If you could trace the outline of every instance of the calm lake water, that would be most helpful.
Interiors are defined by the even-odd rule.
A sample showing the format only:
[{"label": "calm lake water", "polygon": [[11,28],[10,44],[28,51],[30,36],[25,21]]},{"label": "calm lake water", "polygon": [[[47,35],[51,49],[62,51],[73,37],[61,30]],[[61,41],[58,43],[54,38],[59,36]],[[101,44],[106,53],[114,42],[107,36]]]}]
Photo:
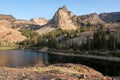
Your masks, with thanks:
[{"label": "calm lake water", "polygon": [[52,54],[44,53],[38,51],[28,50],[8,50],[4,51],[0,51],[0,66],[15,67],[19,67],[30,66],[39,64],[40,65],[52,64],[61,63],[72,63],[83,64],[92,68],[101,72],[105,75],[112,76],[120,76],[120,62],[114,62],[99,60],[91,59],[87,58],[77,57],[65,56]]},{"label": "calm lake water", "polygon": [[42,65],[47,64],[48,56],[46,53],[40,53],[39,51],[25,50],[8,50],[4,51],[5,50],[1,51],[0,52],[0,66],[14,67],[27,66],[37,64],[41,64]]}]

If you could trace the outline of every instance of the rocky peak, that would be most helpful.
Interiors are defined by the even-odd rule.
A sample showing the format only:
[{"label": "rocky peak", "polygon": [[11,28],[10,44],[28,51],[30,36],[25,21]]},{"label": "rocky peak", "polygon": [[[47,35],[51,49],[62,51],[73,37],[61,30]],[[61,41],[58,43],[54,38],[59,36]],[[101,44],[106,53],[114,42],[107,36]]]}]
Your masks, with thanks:
[{"label": "rocky peak", "polygon": [[53,18],[50,22],[50,26],[52,23],[52,26],[57,27],[63,29],[76,29],[77,28],[72,19],[73,16],[75,16],[72,12],[68,11],[66,6],[62,6],[64,7],[58,9]]},{"label": "rocky peak", "polygon": [[64,10],[62,11],[67,12],[68,11],[66,6],[65,5],[61,8],[58,9],[60,10]]},{"label": "rocky peak", "polygon": [[48,20],[44,18],[32,18],[30,21],[37,25],[43,26],[43,25],[47,24]]}]

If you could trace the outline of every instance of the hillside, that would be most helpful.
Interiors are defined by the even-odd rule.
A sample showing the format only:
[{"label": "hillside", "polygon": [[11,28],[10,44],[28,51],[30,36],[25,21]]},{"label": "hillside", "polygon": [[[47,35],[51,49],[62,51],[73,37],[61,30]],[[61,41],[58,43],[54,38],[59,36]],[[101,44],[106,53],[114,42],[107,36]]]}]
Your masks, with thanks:
[{"label": "hillside", "polygon": [[101,19],[106,22],[109,23],[119,23],[120,21],[120,12],[114,12],[110,13],[103,13],[99,14],[100,19]]},{"label": "hillside", "polygon": [[28,39],[20,33],[22,32],[20,31],[25,30],[33,30],[31,29],[35,30],[40,28],[41,26],[38,24],[42,24],[43,25],[47,23],[47,20],[42,18],[41,18],[34,20],[28,21],[30,20],[16,19],[11,15],[6,15],[0,14],[0,40],[7,42],[13,43],[20,42],[26,39]]},{"label": "hillside", "polygon": [[21,32],[17,31],[16,30],[7,28],[3,26],[0,26],[0,40],[10,42],[19,42],[24,40],[27,39],[27,38],[22,35]]},{"label": "hillside", "polygon": [[11,15],[6,15],[0,14],[0,20],[8,20],[8,21],[12,22],[16,19]]}]

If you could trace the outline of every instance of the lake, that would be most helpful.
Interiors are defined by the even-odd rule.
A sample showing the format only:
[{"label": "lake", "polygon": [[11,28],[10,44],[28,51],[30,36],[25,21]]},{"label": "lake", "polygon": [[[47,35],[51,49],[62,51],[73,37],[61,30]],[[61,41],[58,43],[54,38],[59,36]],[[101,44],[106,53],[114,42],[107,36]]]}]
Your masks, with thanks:
[{"label": "lake", "polygon": [[3,50],[1,51],[0,52],[0,66],[14,67],[27,66],[38,64],[42,65],[47,64],[48,57],[47,53],[40,53],[39,51],[25,50],[5,50],[7,51]]},{"label": "lake", "polygon": [[43,53],[39,51],[29,50],[3,50],[4,51],[0,51],[0,66],[13,67],[24,67],[36,65],[41,65],[41,66],[49,64],[64,63],[72,63],[83,64],[92,68],[101,72],[105,75],[114,76],[120,76],[120,62],[113,62],[101,60],[86,58],[82,57],[78,57],[66,56],[47,53]]}]

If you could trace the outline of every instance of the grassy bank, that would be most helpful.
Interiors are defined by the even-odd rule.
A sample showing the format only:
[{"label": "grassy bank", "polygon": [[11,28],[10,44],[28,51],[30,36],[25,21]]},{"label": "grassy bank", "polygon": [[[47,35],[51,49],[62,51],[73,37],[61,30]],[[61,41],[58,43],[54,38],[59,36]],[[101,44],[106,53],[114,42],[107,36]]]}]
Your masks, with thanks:
[{"label": "grassy bank", "polygon": [[18,47],[0,47],[0,50],[11,50],[20,49]]},{"label": "grassy bank", "polygon": [[113,51],[107,50],[101,51],[103,50],[95,50],[91,51],[93,50],[89,51],[85,51],[75,50],[77,51],[71,50],[58,50],[54,49],[50,49],[47,51],[54,52],[65,53],[65,54],[69,53],[67,54],[75,54],[79,55],[77,54],[84,55],[90,55],[101,56],[114,57],[120,57],[120,51],[119,50]]}]

